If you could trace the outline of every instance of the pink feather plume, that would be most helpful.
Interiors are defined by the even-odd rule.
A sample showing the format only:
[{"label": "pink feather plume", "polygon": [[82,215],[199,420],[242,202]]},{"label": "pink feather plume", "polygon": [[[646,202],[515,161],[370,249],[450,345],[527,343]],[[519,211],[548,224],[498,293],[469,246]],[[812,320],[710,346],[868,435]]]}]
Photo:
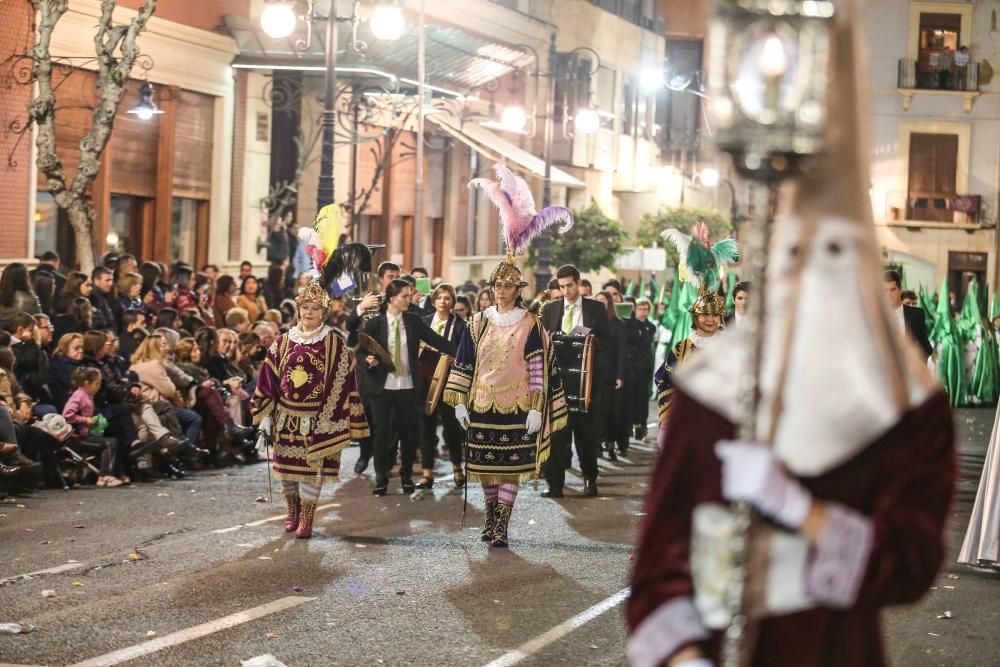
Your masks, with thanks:
[{"label": "pink feather plume", "polygon": [[565,223],[558,231],[564,233],[573,227],[573,218],[570,210],[560,206],[548,206],[540,212],[535,211],[534,199],[526,181],[515,174],[503,164],[497,164],[493,168],[500,183],[484,178],[472,179],[468,185],[471,189],[478,187],[484,190],[498,210],[508,252],[515,255],[520,254],[526,250],[532,239],[548,227],[560,221]]}]

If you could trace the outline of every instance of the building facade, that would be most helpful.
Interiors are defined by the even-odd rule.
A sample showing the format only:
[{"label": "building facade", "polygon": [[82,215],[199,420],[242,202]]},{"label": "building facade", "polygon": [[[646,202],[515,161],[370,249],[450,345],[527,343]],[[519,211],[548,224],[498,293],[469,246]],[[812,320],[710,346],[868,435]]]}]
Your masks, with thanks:
[{"label": "building facade", "polygon": [[937,288],[946,277],[951,291],[961,297],[972,277],[996,290],[998,189],[1000,178],[1000,81],[992,74],[993,65],[1000,65],[1000,53],[994,45],[997,9],[993,3],[888,1],[864,4],[871,81],[872,205],[886,259],[904,265],[912,287]]}]

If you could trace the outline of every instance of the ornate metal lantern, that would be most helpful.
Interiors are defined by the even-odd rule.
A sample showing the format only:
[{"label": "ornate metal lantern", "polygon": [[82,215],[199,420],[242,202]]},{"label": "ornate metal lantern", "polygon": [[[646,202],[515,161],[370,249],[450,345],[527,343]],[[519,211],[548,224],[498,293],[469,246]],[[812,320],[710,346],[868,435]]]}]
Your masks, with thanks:
[{"label": "ornate metal lantern", "polygon": [[790,175],[800,157],[822,151],[827,104],[827,87],[830,47],[830,28],[834,14],[834,3],[827,0],[717,0],[710,27],[709,82],[710,111],[716,146],[733,155],[735,167],[748,178],[769,181],[779,180]]}]

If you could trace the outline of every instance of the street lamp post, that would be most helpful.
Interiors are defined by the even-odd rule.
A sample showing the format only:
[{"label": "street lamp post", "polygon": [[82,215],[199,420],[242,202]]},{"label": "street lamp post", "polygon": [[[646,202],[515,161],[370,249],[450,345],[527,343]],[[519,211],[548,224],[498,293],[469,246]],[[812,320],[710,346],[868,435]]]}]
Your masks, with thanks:
[{"label": "street lamp post", "polygon": [[[321,148],[320,171],[317,194],[317,211],[335,201],[335,181],[334,168],[337,71],[337,30],[339,22],[348,23],[352,26],[350,49],[363,54],[368,45],[357,39],[357,29],[362,21],[358,13],[360,0],[353,0],[351,16],[343,17],[336,15],[336,0],[331,0],[329,15],[325,16],[315,11],[315,0],[307,0],[307,11],[300,18],[305,22],[307,29],[306,39],[297,41],[294,48],[298,51],[308,51],[312,44],[313,23],[326,21],[324,84],[324,104],[321,123]],[[396,40],[401,34],[404,23],[399,6],[395,0],[383,0],[377,3],[375,12],[371,19],[371,29],[377,39]],[[274,2],[267,5],[261,17],[261,27],[268,36],[275,38],[284,38],[292,33],[296,24],[296,17],[291,4],[284,2]]]}]

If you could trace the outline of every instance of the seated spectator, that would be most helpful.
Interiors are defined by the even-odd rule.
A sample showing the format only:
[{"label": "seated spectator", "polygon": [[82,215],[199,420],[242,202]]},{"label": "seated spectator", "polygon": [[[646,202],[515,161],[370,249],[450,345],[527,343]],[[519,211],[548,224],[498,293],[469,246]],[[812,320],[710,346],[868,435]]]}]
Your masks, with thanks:
[{"label": "seated spectator", "polygon": [[152,314],[155,315],[166,303],[164,292],[159,284],[162,277],[162,270],[158,264],[154,262],[147,261],[141,264],[138,271],[142,278],[142,284],[140,295],[144,304],[146,304]]},{"label": "seated spectator", "polygon": [[119,352],[126,360],[130,359],[132,355],[144,339],[147,337],[148,333],[145,327],[145,318],[141,312],[132,310],[125,313],[122,317],[123,332],[120,341],[120,348]]},{"label": "seated spectator", "polygon": [[266,350],[262,345],[260,337],[256,333],[250,332],[245,332],[238,335],[238,344],[237,365],[248,379],[255,379],[258,377],[260,366],[263,362],[266,355]]},{"label": "seated spectator", "polygon": [[[272,320],[264,320],[254,324],[251,331],[256,334],[259,338],[261,346],[266,354],[266,352],[279,334],[279,326]],[[267,311],[276,313],[278,311]]]},{"label": "seated spectator", "polygon": [[97,369],[80,367],[74,373],[72,383],[73,389],[63,409],[62,413],[68,423],[72,425],[76,438],[71,446],[82,449],[89,453],[96,453],[100,455],[99,475],[97,485],[103,487],[112,487],[121,486],[124,482],[115,472],[120,465],[115,439],[94,436],[90,434],[90,430],[97,422],[93,397],[100,390],[102,375]]},{"label": "seated spectator", "polygon": [[213,305],[215,298],[215,285],[214,278],[204,273],[198,273],[195,277],[194,290],[196,297],[199,316],[207,326],[215,326],[215,314]]},{"label": "seated spectator", "polygon": [[20,388],[16,380],[14,368],[16,363],[14,354],[9,347],[0,347],[0,401],[11,408],[14,404],[14,395],[21,392]]},{"label": "seated spectator", "polygon": [[[19,467],[24,475],[37,470],[40,462],[40,472],[42,485],[52,488],[62,488],[63,484],[58,465],[58,456],[62,443],[41,429],[30,427],[36,420],[34,413],[34,403],[28,395],[22,393],[14,396],[13,408],[9,413],[14,431],[14,438],[20,451],[16,451],[3,460],[6,465]],[[3,429],[4,417],[0,413],[0,440],[4,440]]]},{"label": "seated spectator", "polygon": [[37,276],[32,282],[32,286],[41,308],[40,314],[45,314],[50,316],[55,314],[56,284],[51,275],[44,273]]},{"label": "seated spectator", "polygon": [[231,394],[225,401],[229,416],[238,424],[246,425],[245,408],[250,396],[245,386],[246,378],[242,373],[231,361],[228,355],[230,346],[235,346],[236,336],[230,329],[226,335],[210,327],[206,327],[196,332],[195,339],[200,350],[201,364],[216,381]]},{"label": "seated spectator", "polygon": [[177,310],[169,306],[164,306],[156,315],[153,326],[157,329],[161,328],[174,329],[176,326],[178,315]]},{"label": "seated spectator", "polygon": [[196,294],[192,287],[193,270],[188,266],[184,264],[179,264],[174,267],[171,278],[175,292],[174,305],[178,312],[182,312],[188,308],[198,308],[198,299]]},{"label": "seated spectator", "polygon": [[19,311],[34,314],[41,312],[41,307],[30,282],[27,268],[22,262],[13,262],[5,267],[0,277],[0,327],[8,329],[7,320]]},{"label": "seated spectator", "polygon": [[52,394],[53,404],[60,413],[73,390],[73,374],[80,367],[83,356],[83,336],[78,333],[69,333],[60,338],[57,344],[55,352],[51,358],[47,383]]},{"label": "seated spectator", "polygon": [[251,275],[246,277],[241,284],[240,291],[240,295],[237,300],[237,305],[246,311],[249,322],[254,322],[258,320],[267,309],[268,305],[260,291],[260,286],[257,278]]},{"label": "seated spectator", "polygon": [[226,314],[233,308],[237,306],[235,301],[238,289],[234,279],[232,276],[225,274],[218,277],[215,283],[215,295],[212,303],[214,314],[214,322],[218,324],[225,322]]},{"label": "seated spectator", "polygon": [[150,312],[140,296],[142,289],[142,276],[137,273],[132,272],[121,275],[117,286],[119,297],[116,304],[115,311],[119,331],[125,330],[124,315],[130,312],[140,313],[143,319],[142,326],[146,325],[145,319]]},{"label": "seated spectator", "polygon": [[113,271],[105,266],[98,266],[91,272],[91,281],[92,287],[90,292],[89,299],[94,309],[93,324],[94,329],[111,330],[117,328],[117,323],[112,306],[113,277]]},{"label": "seated spectator", "polygon": [[[93,328],[93,307],[88,298],[78,296],[73,299],[65,313],[55,315],[52,322],[54,336],[58,339],[69,333],[83,333]],[[68,280],[67,285],[71,284]]]},{"label": "seated spectator", "polygon": [[281,265],[271,265],[268,270],[268,275],[262,290],[264,298],[269,307],[276,308],[282,301],[291,296],[286,283],[285,270]]},{"label": "seated spectator", "polygon": [[[51,404],[52,397],[48,387],[49,357],[38,341],[39,336],[36,317],[21,311],[13,315],[9,322],[12,335],[11,349],[16,359],[15,374],[23,390],[35,401]],[[45,323],[47,328],[48,323],[46,319]]]},{"label": "seated spectator", "polygon": [[92,290],[92,284],[87,274],[75,270],[68,275],[62,290],[56,295],[55,304],[55,313],[64,313],[68,311],[71,305],[76,298],[82,297],[89,300]]},{"label": "seated spectator", "polygon": [[241,307],[236,307],[229,310],[224,318],[226,328],[231,329],[239,333],[243,333],[249,330],[251,321],[246,310]]}]

